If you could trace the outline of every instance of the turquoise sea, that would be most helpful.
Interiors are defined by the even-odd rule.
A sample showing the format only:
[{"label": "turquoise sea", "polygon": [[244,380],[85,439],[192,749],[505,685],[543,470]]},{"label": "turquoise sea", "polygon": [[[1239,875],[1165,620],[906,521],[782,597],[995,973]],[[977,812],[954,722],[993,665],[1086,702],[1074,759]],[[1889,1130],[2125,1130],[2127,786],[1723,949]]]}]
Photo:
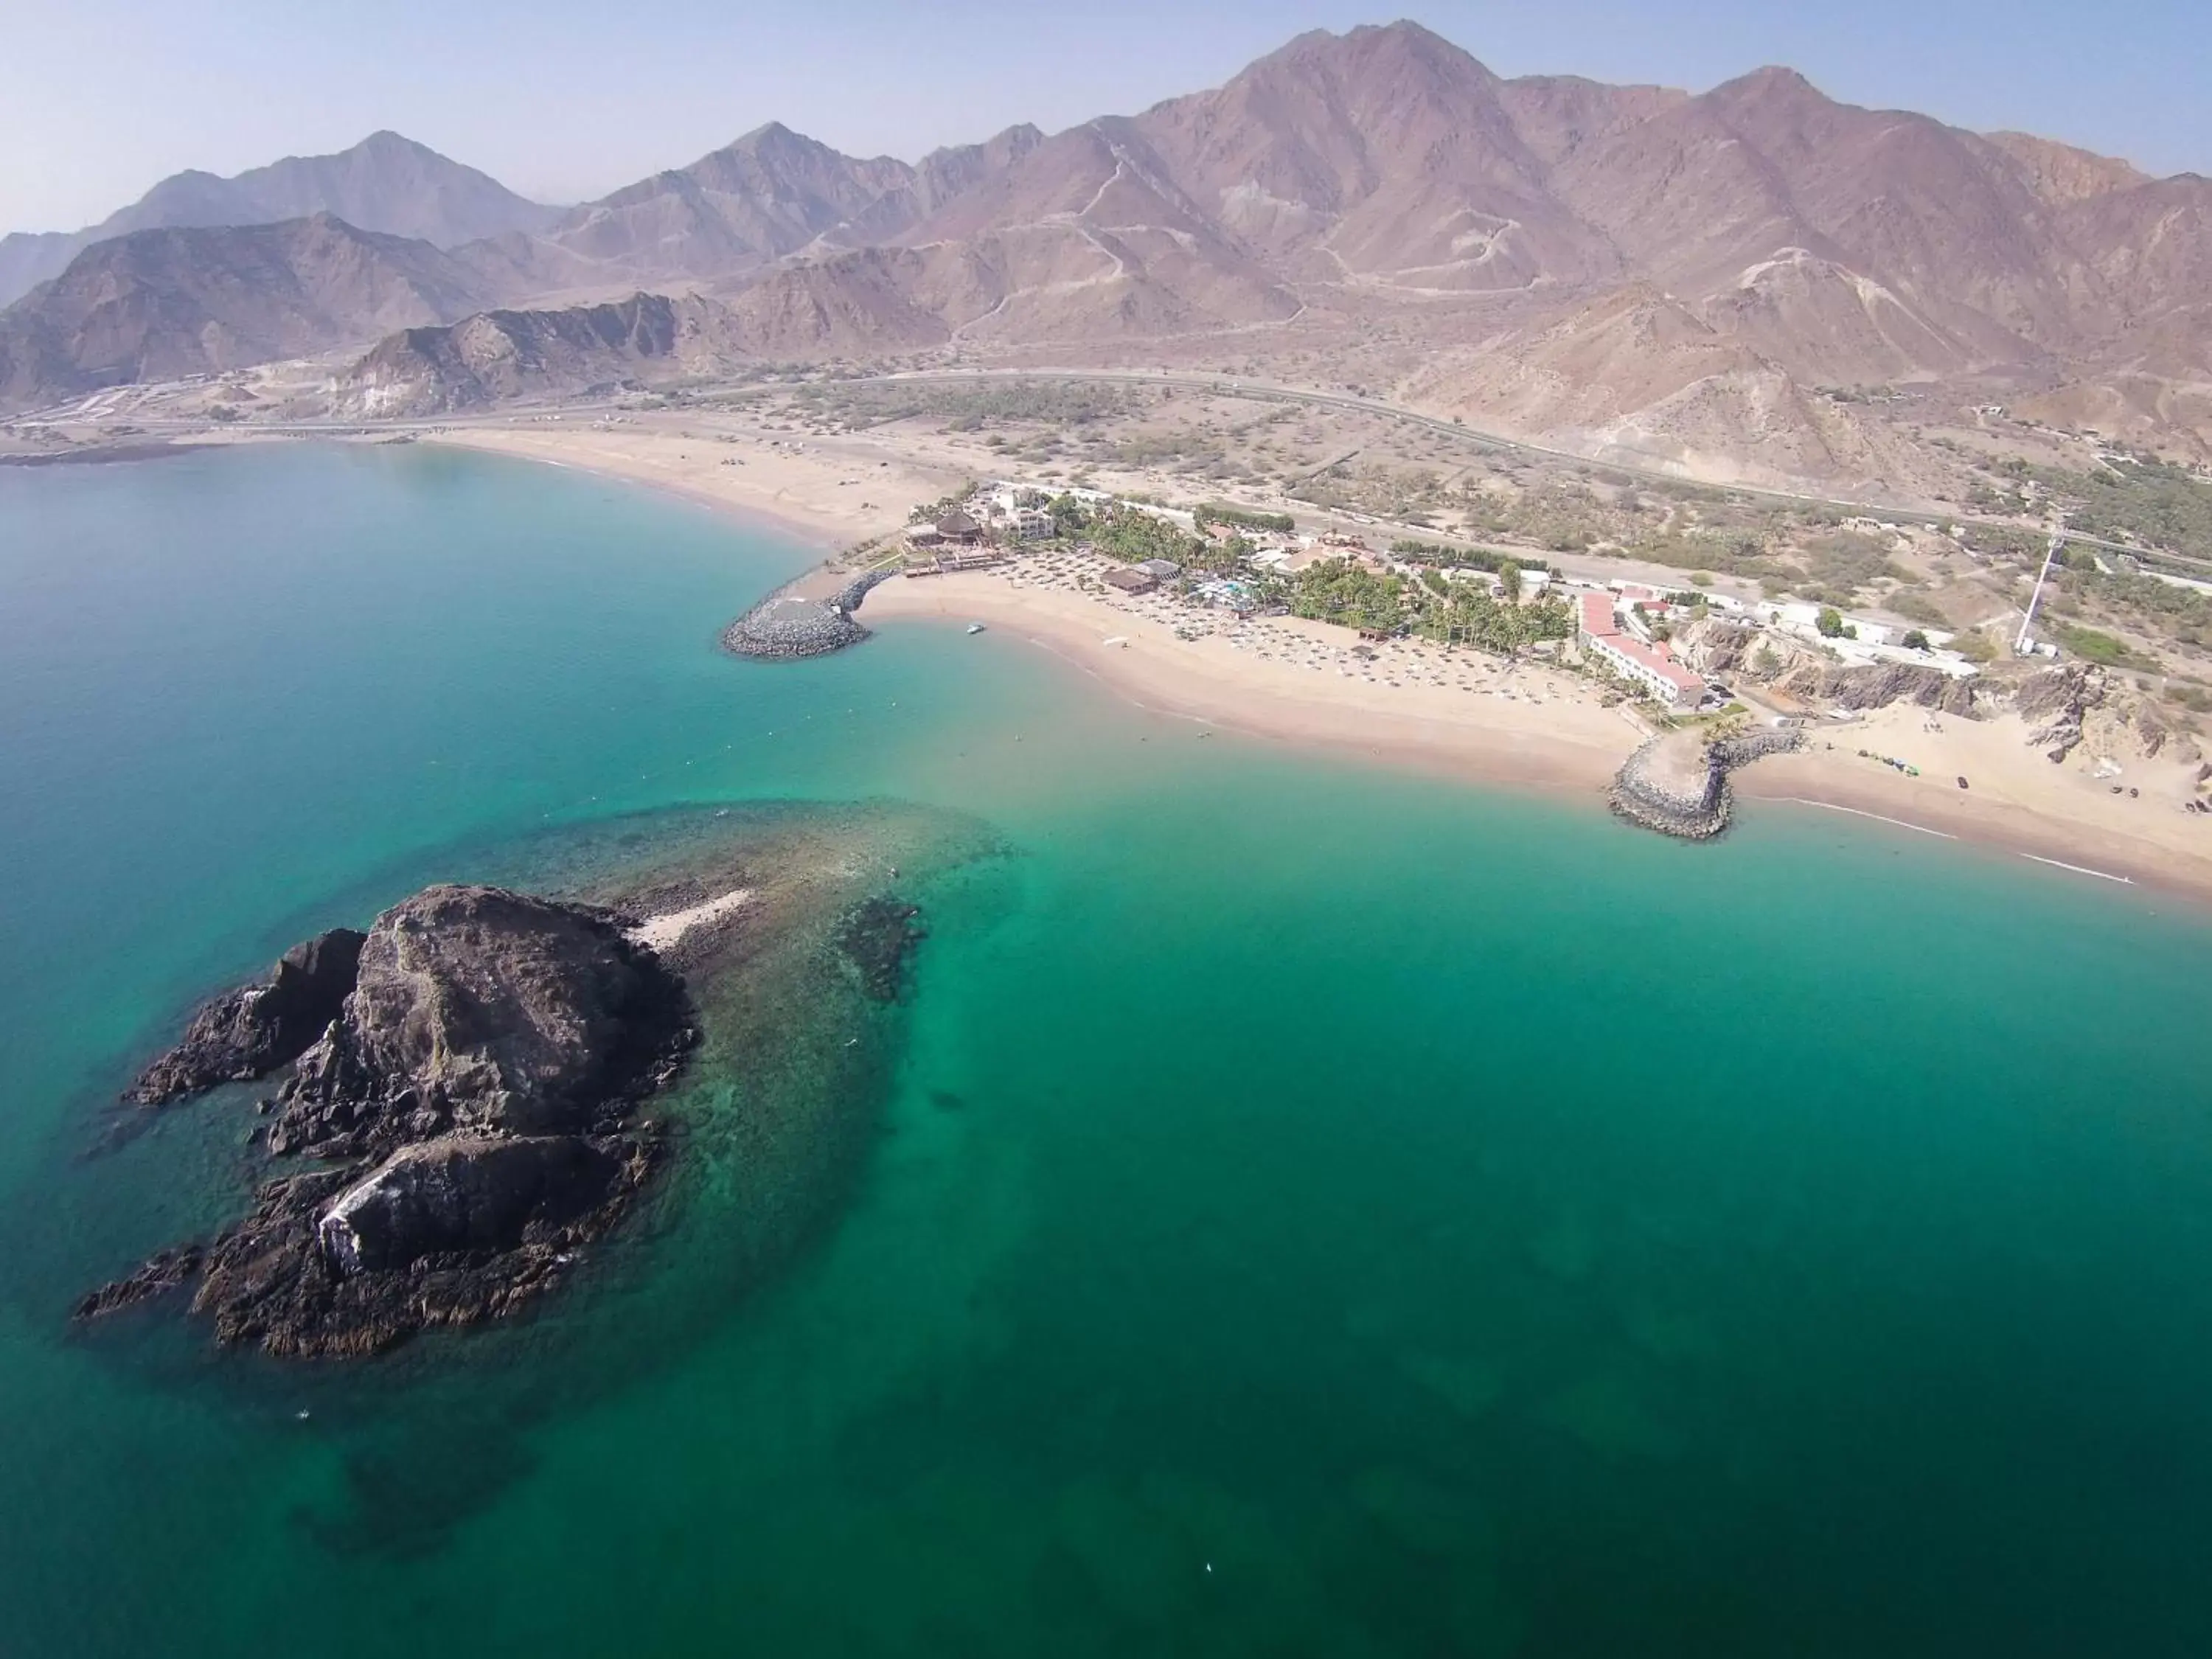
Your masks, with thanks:
[{"label": "turquoise sea", "polygon": [[[1693,848],[1629,832],[1589,806],[1328,763],[1130,708],[1012,635],[903,626],[832,660],[763,666],[717,653],[720,623],[810,556],[683,505],[548,468],[392,447],[254,449],[108,467],[0,470],[0,1654],[10,1656],[1291,1655],[2197,1656],[2212,1649],[2212,1095],[2204,1042],[2212,920],[2162,898],[1757,802],[1725,843]],[[538,1317],[347,1370],[221,1355],[171,1316],[73,1329],[74,1295],[228,1207],[243,1104],[213,1098],[109,1151],[112,1091],[192,1002],[318,925],[367,916],[426,879],[575,859],[695,808],[925,817],[971,851],[918,875],[932,932],[879,1067],[690,1084],[739,1115],[776,1091],[836,1091],[862,1135],[845,1179],[801,1224],[765,1225],[757,1182],[698,1178]]]}]

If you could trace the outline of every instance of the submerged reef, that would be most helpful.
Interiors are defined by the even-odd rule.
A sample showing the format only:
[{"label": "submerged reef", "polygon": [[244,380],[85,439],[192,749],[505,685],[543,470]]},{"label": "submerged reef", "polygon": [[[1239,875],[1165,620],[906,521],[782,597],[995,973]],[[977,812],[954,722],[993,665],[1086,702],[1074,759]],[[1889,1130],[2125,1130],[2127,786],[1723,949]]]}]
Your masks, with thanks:
[{"label": "submerged reef", "polygon": [[[870,1138],[921,927],[919,906],[885,890],[902,864],[918,879],[1000,850],[971,821],[890,806],[685,810],[590,826],[491,864],[507,884],[434,884],[384,910],[366,931],[330,930],[288,951],[265,979],[212,998],[124,1092],[137,1124],[228,1082],[268,1085],[249,1117],[243,1214],[209,1236],[168,1244],[76,1304],[86,1321],[176,1294],[227,1344],[289,1357],[349,1357],[385,1351],[428,1328],[468,1325],[509,1315],[575,1272],[643,1199],[660,1208],[711,1190],[728,1271],[748,1280],[772,1269],[833,1210]],[[246,1110],[235,1093],[198,1110]],[[190,1168],[159,1164],[167,1181],[190,1182]]]}]

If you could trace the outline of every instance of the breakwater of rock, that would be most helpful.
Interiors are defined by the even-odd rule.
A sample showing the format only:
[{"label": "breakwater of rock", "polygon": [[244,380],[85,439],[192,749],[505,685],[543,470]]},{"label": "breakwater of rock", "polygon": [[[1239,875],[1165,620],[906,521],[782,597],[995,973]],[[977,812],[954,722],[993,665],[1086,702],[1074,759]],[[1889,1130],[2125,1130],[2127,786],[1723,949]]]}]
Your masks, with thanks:
[{"label": "breakwater of rock", "polygon": [[1626,820],[1656,832],[1684,839],[1709,840],[1724,832],[1732,816],[1733,793],[1729,780],[1731,772],[1766,755],[1792,751],[1802,746],[1802,733],[1795,728],[1777,728],[1708,742],[1700,732],[1677,732],[1652,738],[1638,748],[1616,775],[1607,797],[1613,811]]},{"label": "breakwater of rock", "polygon": [[820,584],[820,573],[790,585],[765,598],[727,626],[722,636],[723,647],[736,655],[789,660],[827,654],[865,640],[870,634],[854,617],[868,592],[896,572],[887,568],[867,571],[824,597],[812,597],[799,590]]}]

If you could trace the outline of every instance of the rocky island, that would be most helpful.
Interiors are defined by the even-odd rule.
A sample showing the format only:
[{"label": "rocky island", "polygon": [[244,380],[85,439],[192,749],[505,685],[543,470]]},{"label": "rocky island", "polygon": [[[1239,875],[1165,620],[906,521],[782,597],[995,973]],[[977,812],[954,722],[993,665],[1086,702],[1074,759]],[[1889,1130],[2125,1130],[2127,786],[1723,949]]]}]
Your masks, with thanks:
[{"label": "rocky island", "polygon": [[194,1017],[178,1046],[148,1066],[127,1097],[150,1106],[292,1066],[256,1135],[269,1158],[314,1164],[265,1181],[247,1215],[213,1239],[161,1250],[134,1274],[83,1297],[78,1316],[99,1316],[167,1290],[193,1284],[192,1311],[211,1318],[219,1340],[299,1357],[361,1354],[384,1349],[425,1326],[467,1323],[501,1315],[555,1281],[579,1249],[611,1228],[653,1167],[659,1137],[636,1109],[678,1073],[699,1034],[686,986],[615,912],[487,886],[436,885],[384,912],[366,934],[337,929],[287,952],[268,981],[217,998]]}]

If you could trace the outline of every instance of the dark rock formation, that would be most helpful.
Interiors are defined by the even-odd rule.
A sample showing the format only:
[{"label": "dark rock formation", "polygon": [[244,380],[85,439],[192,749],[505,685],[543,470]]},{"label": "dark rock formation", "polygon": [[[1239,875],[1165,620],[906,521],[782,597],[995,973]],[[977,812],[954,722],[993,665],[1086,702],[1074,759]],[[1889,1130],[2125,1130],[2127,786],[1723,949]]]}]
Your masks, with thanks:
[{"label": "dark rock formation", "polygon": [[346,1190],[323,1212],[317,1227],[325,1254],[338,1273],[350,1273],[401,1267],[433,1254],[511,1249],[532,1227],[562,1227],[598,1206],[613,1185],[620,1162],[601,1147],[579,1136],[502,1137],[453,1135],[405,1147]]},{"label": "dark rock formation", "polygon": [[888,568],[864,573],[823,602],[802,597],[787,588],[768,597],[729,625],[722,637],[724,647],[735,654],[767,659],[799,659],[830,653],[870,637],[854,615],[869,591],[896,572]]},{"label": "dark rock formation", "polygon": [[81,1320],[94,1318],[119,1310],[181,1286],[198,1273],[205,1260],[205,1248],[197,1243],[186,1243],[159,1250],[130,1276],[102,1286],[82,1297],[74,1310],[74,1316]]},{"label": "dark rock formation", "polygon": [[1773,682],[1778,689],[1807,702],[1823,702],[1844,709],[1866,710],[1905,702],[1963,718],[1974,717],[1975,696],[1972,681],[1954,678],[1933,666],[1909,664],[1851,665],[1806,665]]},{"label": "dark rock formation", "polygon": [[627,940],[613,915],[492,888],[433,886],[380,917],[362,951],[357,981],[343,1018],[301,1056],[268,1131],[271,1152],[351,1156],[375,1154],[455,1130],[531,1134],[578,1133],[619,1121],[633,1103],[663,1082],[689,1043],[689,1006],[678,982],[652,954]]},{"label": "dark rock formation", "polygon": [[1862,711],[1902,702],[1964,718],[1975,717],[1975,693],[1972,681],[1954,678],[1932,665],[1895,663],[1850,665],[1834,661],[1797,642],[1769,635],[1741,623],[1711,617],[1693,626],[1681,643],[1686,656],[1702,672],[1739,675],[1768,684],[1794,698]]},{"label": "dark rock formation", "polygon": [[902,989],[906,965],[925,933],[916,922],[919,908],[891,898],[878,896],[865,901],[847,917],[838,933],[839,949],[858,973],[864,992],[875,1001],[896,1001]]},{"label": "dark rock formation", "polygon": [[2030,746],[2044,750],[2053,763],[2063,763],[2082,740],[2084,715],[2104,701],[2105,677],[2078,663],[2040,671],[2022,682],[2015,696],[2015,706],[2022,719],[2034,725],[2027,740]]},{"label": "dark rock formation", "polygon": [[495,1317],[556,1278],[575,1249],[612,1226],[651,1170],[656,1145],[650,1127],[628,1122],[635,1104],[672,1079],[697,1036],[685,988],[652,952],[630,942],[614,914],[487,887],[435,886],[394,907],[349,945],[330,935],[294,953],[302,981],[325,984],[348,955],[350,990],[279,1093],[265,1138],[269,1153],[349,1160],[343,1167],[270,1180],[258,1190],[252,1213],[208,1246],[162,1252],[131,1277],[87,1296],[77,1312],[94,1317],[199,1277],[192,1309],[213,1319],[218,1339],[298,1356],[372,1352],[425,1326]]},{"label": "dark rock formation", "polygon": [[1733,794],[1728,775],[1734,770],[1766,755],[1795,750],[1802,744],[1798,729],[1781,726],[1709,742],[1696,732],[1678,732],[1655,738],[1639,747],[1617,774],[1607,799],[1616,814],[1643,827],[1680,838],[1706,841],[1724,832],[1732,817]]},{"label": "dark rock formation", "polygon": [[228,1082],[258,1079],[295,1060],[337,1018],[353,987],[364,934],[340,927],[292,948],[278,961],[269,981],[226,994],[204,1005],[192,1018],[179,1043],[149,1065],[125,1097],[140,1103],[159,1104]]}]

